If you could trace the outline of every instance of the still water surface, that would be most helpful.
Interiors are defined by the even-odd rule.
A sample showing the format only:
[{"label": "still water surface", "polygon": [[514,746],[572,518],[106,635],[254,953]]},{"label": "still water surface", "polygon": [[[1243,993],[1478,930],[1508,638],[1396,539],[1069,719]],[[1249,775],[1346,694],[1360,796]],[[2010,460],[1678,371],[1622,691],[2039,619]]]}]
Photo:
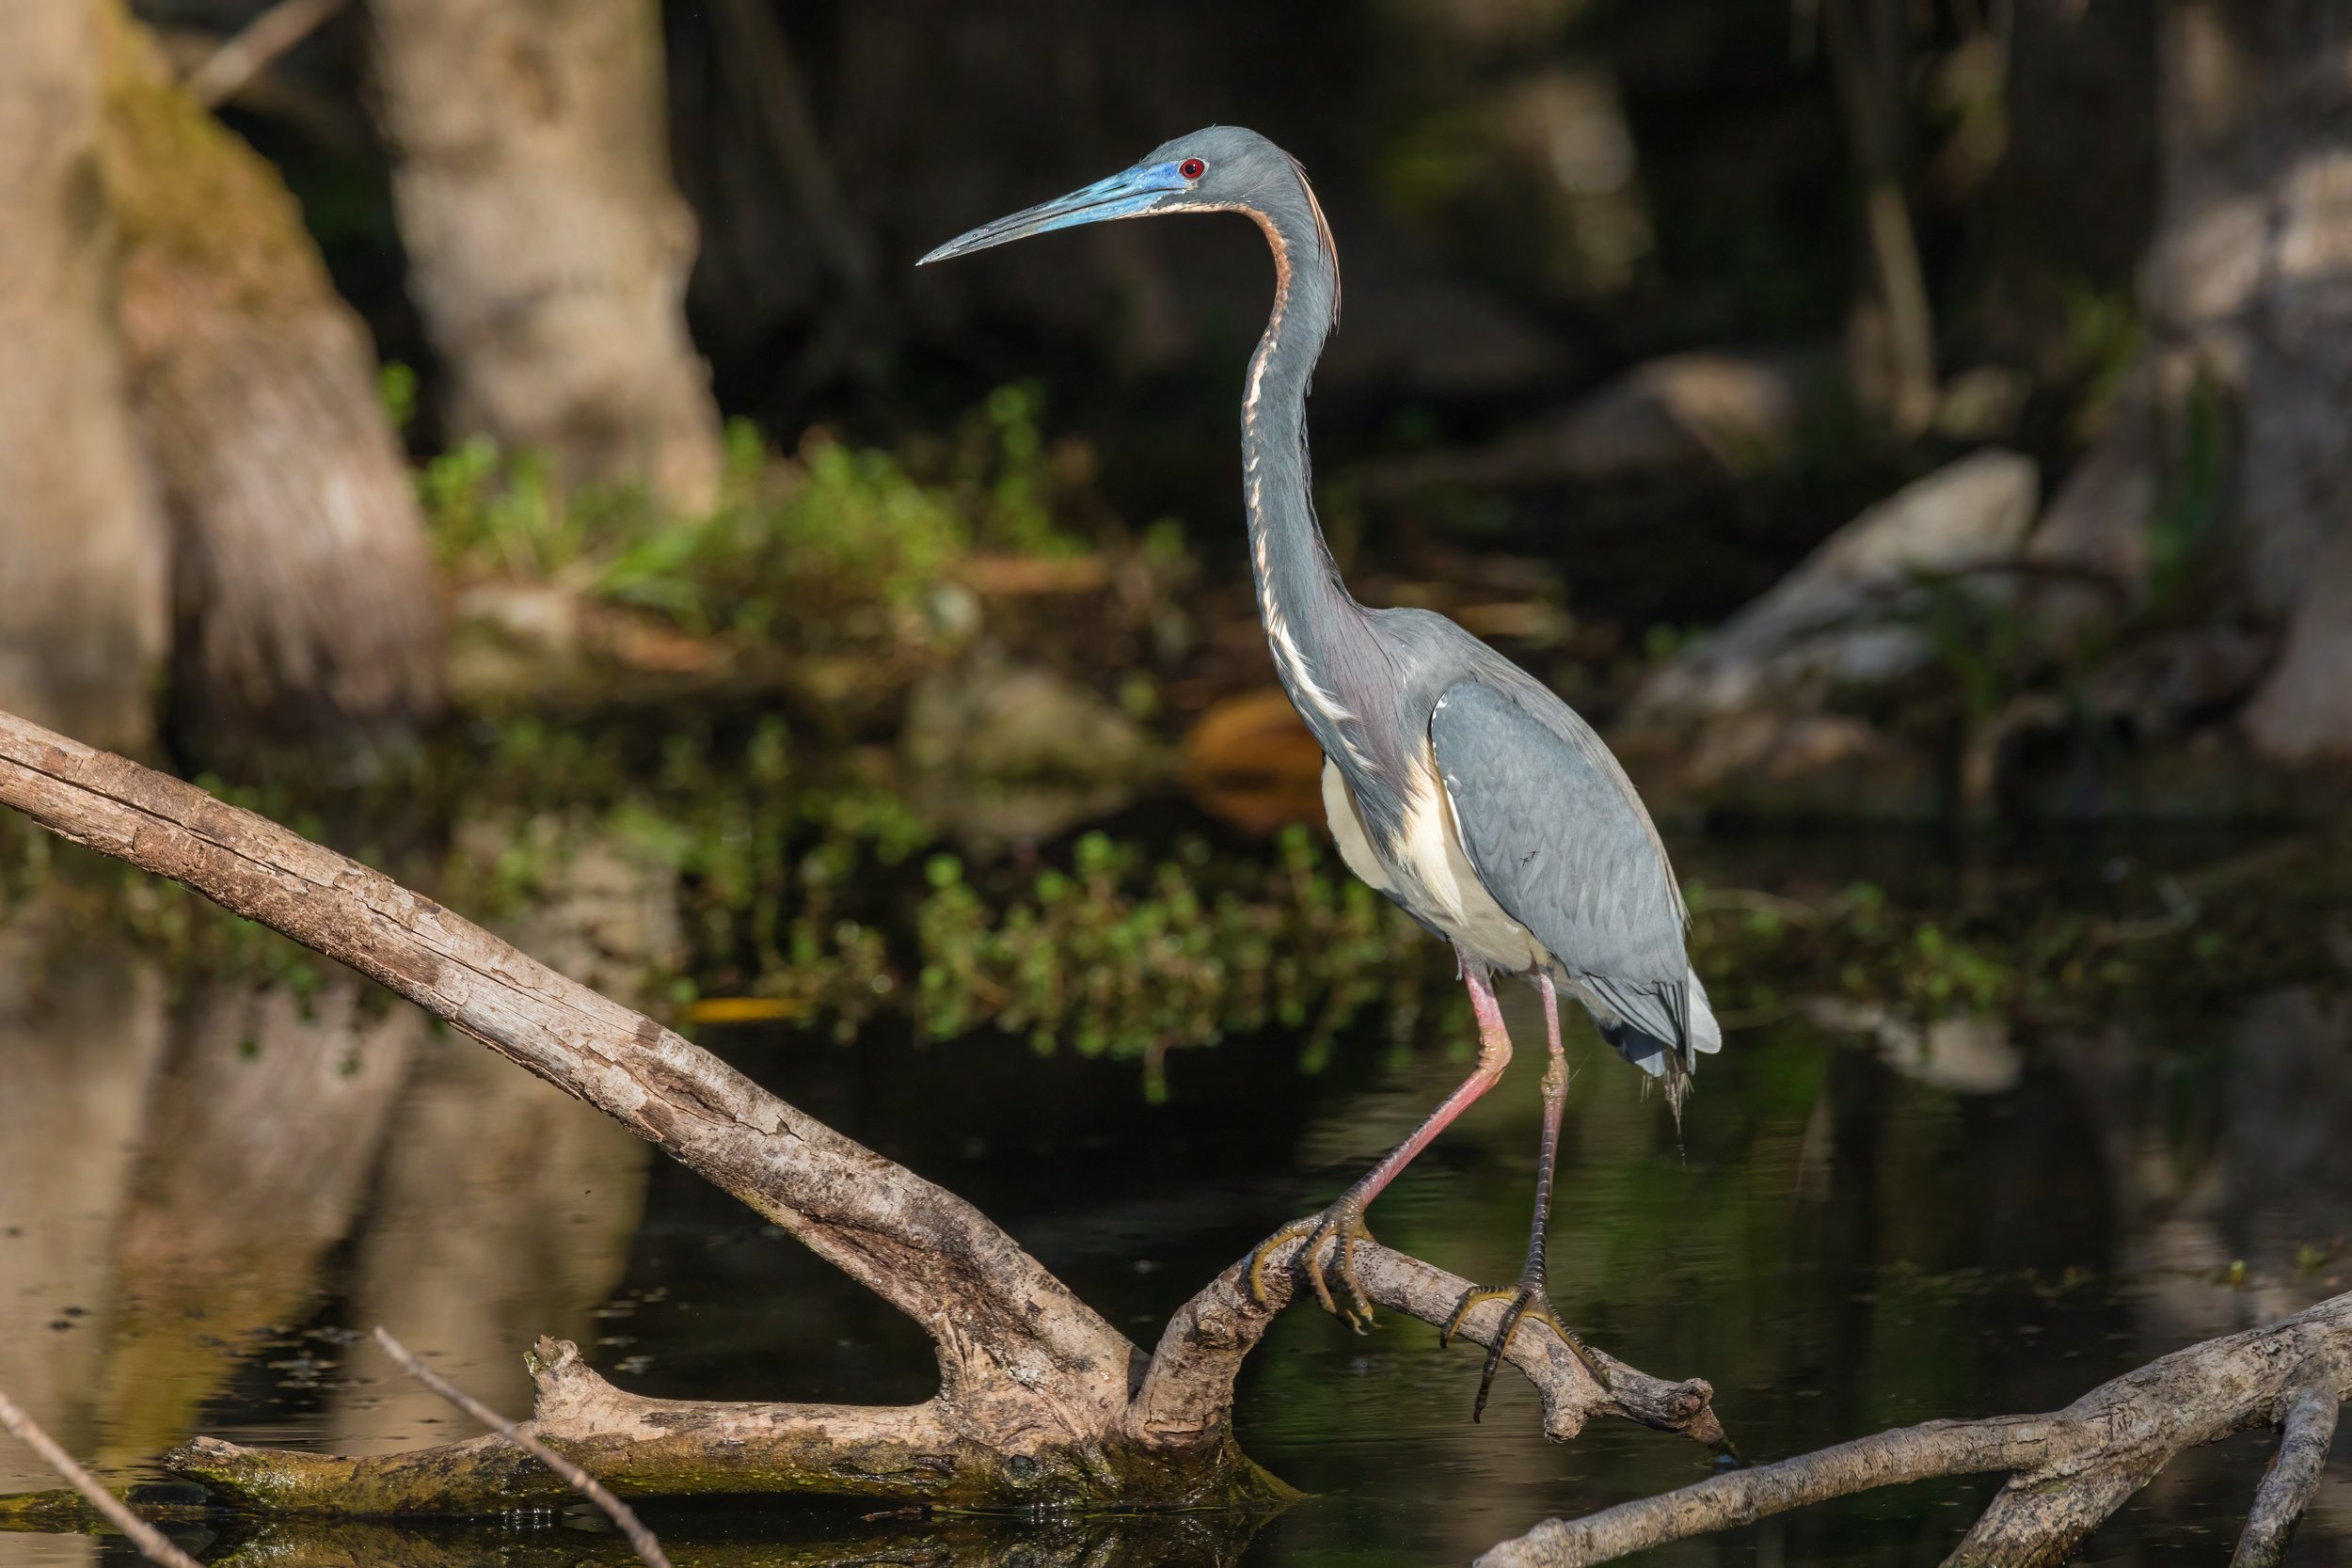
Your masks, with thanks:
[{"label": "still water surface", "polygon": [[[573,1338],[621,1386],[661,1397],[915,1402],[931,1392],[927,1342],[747,1211],[485,1052],[329,991],[306,1009],[230,988],[170,998],[135,955],[93,952],[63,970],[0,974],[8,1069],[0,1098],[0,1385],[122,1479],[198,1430],[250,1443],[383,1450],[470,1434],[354,1339],[376,1322],[510,1411],[529,1404],[519,1353],[540,1332]],[[2351,1287],[2352,1045],[2338,977],[2153,1016],[2040,1027],[1984,1018],[1836,1032],[1795,1013],[1740,1031],[1704,1070],[1679,1136],[1663,1104],[1579,1023],[1552,1247],[1553,1299],[1594,1340],[1657,1375],[1708,1377],[1740,1450],[1770,1459],[1906,1421],[2053,1407],[2163,1351]],[[1367,1032],[1310,1075],[1281,1039],[1235,1039],[1171,1060],[1166,1102],[1147,1103],[1134,1063],[1043,1056],[994,1037],[923,1049],[878,1027],[853,1047],[793,1029],[707,1031],[706,1041],[798,1105],[973,1200],[1144,1344],[1184,1298],[1282,1219],[1323,1203],[1459,1079],[1462,1062]],[[1312,1497],[1256,1527],[1205,1520],[1115,1525],[866,1522],[855,1509],[705,1504],[649,1513],[678,1562],[1457,1563],[1533,1523],[1702,1478],[1710,1456],[1682,1439],[1604,1422],[1566,1448],[1543,1442],[1525,1386],[1504,1381],[1482,1425],[1469,1419],[1480,1354],[1391,1315],[1360,1339],[1312,1310],[1293,1310],[1248,1364],[1237,1419],[1253,1456]],[[1536,1051],[1375,1207],[1381,1240],[1477,1278],[1515,1273],[1534,1176]],[[1654,1554],[1660,1563],[1934,1563],[1993,1489],[1987,1478],[1881,1492]],[[616,1562],[627,1557],[611,1536],[561,1520],[530,1527],[190,1534],[213,1562]],[[2267,1450],[2253,1435],[2182,1462],[2093,1541],[2091,1562],[2223,1563]],[[2298,1565],[2352,1560],[2352,1472],[2339,1459],[2294,1551]],[[0,1568],[130,1560],[119,1541],[0,1534]],[[1818,844],[1728,853],[1713,879],[1767,887],[1837,852]],[[0,1491],[50,1483],[0,1451]]]}]

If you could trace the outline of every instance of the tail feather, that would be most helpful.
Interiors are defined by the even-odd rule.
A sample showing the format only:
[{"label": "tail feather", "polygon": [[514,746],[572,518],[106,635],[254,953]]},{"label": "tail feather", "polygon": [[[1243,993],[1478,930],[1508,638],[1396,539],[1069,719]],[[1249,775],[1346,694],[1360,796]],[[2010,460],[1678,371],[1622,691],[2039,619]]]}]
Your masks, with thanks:
[{"label": "tail feather", "polygon": [[1704,986],[1693,969],[1688,979],[1688,1024],[1689,1043],[1692,1052],[1709,1053],[1720,1052],[1723,1044],[1721,1027],[1711,1008]]},{"label": "tail feather", "polygon": [[[1596,1022],[1602,1036],[1623,1057],[1661,1084],[1675,1120],[1679,1143],[1682,1106],[1690,1091],[1697,1054],[1720,1053],[1723,1043],[1721,1028],[1697,974],[1691,972],[1681,998],[1661,997],[1679,1040],[1669,1040],[1616,1013],[1604,1019],[1596,1011]],[[1601,989],[1588,987],[1588,993]]]}]

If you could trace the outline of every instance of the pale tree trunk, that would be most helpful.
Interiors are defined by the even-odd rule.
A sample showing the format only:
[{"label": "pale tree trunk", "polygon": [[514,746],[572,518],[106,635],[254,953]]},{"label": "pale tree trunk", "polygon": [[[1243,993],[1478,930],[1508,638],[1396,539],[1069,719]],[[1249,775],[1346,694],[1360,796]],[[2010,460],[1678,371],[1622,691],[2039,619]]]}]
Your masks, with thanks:
[{"label": "pale tree trunk", "polygon": [[[2352,756],[2352,13],[2322,0],[2172,0],[2164,16],[2160,96],[2162,198],[2140,288],[2150,340],[2105,436],[2057,497],[2033,553],[2115,577],[2132,603],[2143,598],[2162,559],[2187,546],[2181,519],[2198,513],[2200,483],[2214,484],[2236,576],[2223,613],[2279,640],[2280,655],[2255,682],[2244,722],[2258,752],[2280,761]],[[2187,449],[2221,442],[2230,459],[2217,478],[2200,478]]]},{"label": "pale tree trunk", "polygon": [[439,701],[439,634],[422,516],[375,388],[373,351],[358,318],[335,293],[296,207],[274,169],[177,87],[152,39],[116,0],[97,0],[106,65],[103,176],[122,236],[119,310],[134,405],[174,531],[174,717],[183,735],[216,747],[224,736],[305,736],[371,730],[430,715]]},{"label": "pale tree trunk", "polygon": [[705,367],[687,336],[682,301],[695,245],[694,226],[668,168],[659,11],[654,0],[575,0],[560,5],[482,4],[482,0],[373,0],[374,55],[384,128],[395,157],[394,192],[416,301],[450,376],[452,430],[548,453],[564,479],[644,481],[658,498],[686,510],[708,507],[723,467],[719,422]]},{"label": "pale tree trunk", "polygon": [[111,304],[114,242],[99,160],[101,86],[98,30],[87,5],[0,0],[0,703],[121,748],[144,749],[152,737],[153,692],[167,635],[164,533],[140,469],[126,411]]}]

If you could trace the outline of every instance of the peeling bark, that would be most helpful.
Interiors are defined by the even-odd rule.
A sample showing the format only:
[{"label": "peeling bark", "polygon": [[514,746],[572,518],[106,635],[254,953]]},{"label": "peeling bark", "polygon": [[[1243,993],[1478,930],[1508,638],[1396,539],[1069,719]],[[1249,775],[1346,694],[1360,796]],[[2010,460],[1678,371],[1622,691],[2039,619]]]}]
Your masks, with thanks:
[{"label": "peeling bark", "polygon": [[[376,873],[190,786],[0,713],[0,799],[60,835],[179,881],[372,977],[531,1071],[602,1110],[770,1219],[919,1323],[936,1343],[941,1383],[934,1399],[906,1409],[652,1402],[613,1389],[556,1343],[543,1346],[532,1430],[618,1491],[819,1491],[968,1505],[1198,1506],[1274,1503],[1292,1495],[1241,1454],[1230,1425],[1233,1372],[1290,1296],[1296,1245],[1269,1260],[1267,1303],[1251,1301],[1238,1262],[1180,1311],[1149,1358],[968,1203],[833,1132],[678,1036],[539,964],[505,942]],[[174,1457],[179,1468],[255,1507],[353,1513],[502,1507],[555,1481],[507,1447],[481,1444],[364,1458],[275,1453],[199,1440]],[[1613,1364],[1611,1390],[1598,1389],[1550,1331],[1530,1325],[1509,1355],[1543,1394],[1546,1433],[1565,1439],[1593,1415],[1616,1415],[1712,1443],[1722,1439],[1704,1382],[1666,1383]],[[1443,1323],[1470,1282],[1371,1244],[1358,1262],[1372,1300],[1434,1324]],[[1461,1337],[1480,1343],[1499,1326],[1500,1303],[1471,1313]]]}]

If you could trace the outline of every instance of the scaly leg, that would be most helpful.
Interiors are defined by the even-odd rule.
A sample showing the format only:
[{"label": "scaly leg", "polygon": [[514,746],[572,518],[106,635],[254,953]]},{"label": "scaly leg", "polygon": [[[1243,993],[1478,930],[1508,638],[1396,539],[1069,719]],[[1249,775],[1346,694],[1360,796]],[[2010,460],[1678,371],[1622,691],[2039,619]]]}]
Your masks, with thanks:
[{"label": "scaly leg", "polygon": [[1503,1352],[1521,1323],[1532,1317],[1552,1326],[1603,1389],[1610,1386],[1609,1378],[1593,1351],[1558,1316],[1546,1297],[1546,1240],[1567,1081],[1554,983],[1548,972],[1537,977],[1544,1000],[1549,1054],[1542,1086],[1544,1104],[1535,1207],[1523,1272],[1516,1287],[1502,1290],[1475,1289],[1464,1294],[1440,1334],[1440,1347],[1448,1343],[1471,1307],[1488,1300],[1507,1300],[1510,1304],[1488,1348],[1473,1412],[1474,1422],[1482,1417]]},{"label": "scaly leg", "polygon": [[[1287,1224],[1254,1251],[1248,1275],[1252,1299],[1264,1303],[1263,1269],[1271,1252],[1299,1236],[1307,1239],[1299,1256],[1320,1304],[1361,1334],[1372,1321],[1372,1309],[1354,1271],[1354,1243],[1371,1239],[1364,1221],[1365,1209],[1429,1143],[1500,1079],[1511,1056],[1511,1045],[1490,980],[1482,965],[1465,954],[1460,962],[1479,1027],[1480,1052],[1476,1069],[1412,1133],[1322,1212]],[[1343,1311],[1326,1280],[1322,1256],[1326,1242],[1332,1242],[1349,1306]]]}]

